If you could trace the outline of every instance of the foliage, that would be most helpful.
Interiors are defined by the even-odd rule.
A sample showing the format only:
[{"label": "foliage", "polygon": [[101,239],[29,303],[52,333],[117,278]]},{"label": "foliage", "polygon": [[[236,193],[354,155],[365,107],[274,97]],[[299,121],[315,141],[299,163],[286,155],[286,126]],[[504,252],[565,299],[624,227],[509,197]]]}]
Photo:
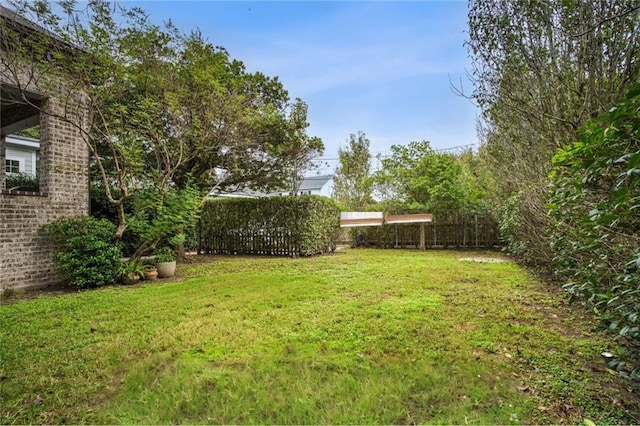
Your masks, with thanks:
[{"label": "foliage", "polygon": [[15,133],[15,135],[27,137],[40,140],[41,135],[41,131],[40,126],[39,124],[34,126],[26,128]]},{"label": "foliage", "polygon": [[5,174],[5,186],[8,191],[15,188],[19,190],[24,191],[39,192],[39,177],[24,173],[18,174]]},{"label": "foliage", "polygon": [[304,177],[305,173],[318,167],[310,161],[315,157],[321,156],[324,151],[324,145],[321,139],[317,137],[311,137],[307,135],[306,129],[309,125],[307,119],[308,105],[298,98],[290,107],[289,115],[286,118],[284,126],[285,131],[284,136],[281,140],[282,146],[277,147],[278,157],[272,160],[282,168],[276,176],[284,177],[284,185],[275,185],[285,189],[289,189],[292,195],[297,194]]},{"label": "foliage", "polygon": [[[8,85],[18,88],[17,98],[30,102],[30,106],[71,124],[80,132],[90,151],[95,188],[104,191],[104,199],[116,210],[116,238],[123,238],[127,229],[134,228],[140,240],[135,257],[157,244],[160,229],[166,229],[165,210],[173,217],[189,215],[187,204],[181,212],[163,203],[175,188],[188,193],[193,185],[205,193],[236,186],[263,188],[284,185],[303,170],[310,158],[323,150],[322,140],[307,135],[307,105],[300,100],[291,101],[278,79],[246,71],[242,62],[231,59],[224,48],[212,46],[200,33],[182,34],[169,22],[162,26],[154,25],[140,8],[114,7],[105,2],[89,2],[84,9],[78,10],[74,1],[66,1],[55,7],[48,1],[11,0],[10,4],[18,13],[39,23],[47,32],[34,32],[27,37],[0,23],[3,35],[2,76]],[[49,109],[28,99],[20,76],[25,76],[40,94],[61,97],[59,109]],[[142,213],[131,215],[127,210],[128,203],[142,203]],[[87,104],[65,102],[80,93]],[[140,214],[152,222],[143,226]]]},{"label": "foliage", "polygon": [[189,115],[180,115],[180,125],[183,130],[181,137],[188,155],[175,173],[175,181],[182,189],[192,177],[200,189],[208,192],[214,189],[218,191],[251,188],[268,189],[286,187],[295,187],[311,158],[323,153],[324,145],[320,139],[306,134],[308,106],[300,99],[291,100],[278,78],[271,78],[259,73],[247,73],[242,62],[230,59],[228,52],[224,48],[216,47],[205,41],[199,33],[194,33],[182,39],[183,46],[175,71],[184,85],[176,95],[179,109],[189,111]]},{"label": "foliage", "polygon": [[369,149],[370,143],[364,132],[358,132],[358,134],[351,134],[347,141],[348,145],[345,149],[339,148],[339,164],[333,178],[333,197],[342,207],[348,211],[362,211],[373,202],[372,194],[373,188],[373,181],[370,175],[370,153]]},{"label": "foliage", "polygon": [[599,355],[607,344],[606,336],[593,331],[592,324],[557,297],[556,291],[512,263],[492,264],[459,261],[460,256],[487,256],[485,252],[387,251],[364,249],[308,258],[205,257],[181,268],[182,280],[132,288],[113,287],[96,292],[86,292],[4,301],[0,307],[0,372],[3,378],[0,416],[6,424],[174,424],[405,424],[581,424],[586,417],[598,424],[637,424],[640,402],[619,378],[598,370],[606,365]]},{"label": "foliage", "polygon": [[412,142],[406,146],[396,145],[391,146],[391,156],[382,159],[382,169],[375,174],[374,179],[377,193],[384,201],[393,200],[399,201],[403,210],[416,212],[461,211],[474,211],[482,209],[482,189],[475,184],[474,171],[471,167],[473,156],[470,152],[462,156],[455,156],[450,154],[434,152],[428,141]]},{"label": "foliage", "polygon": [[44,226],[44,232],[57,244],[55,257],[56,263],[64,274],[68,277],[70,284],[79,289],[85,288],[98,287],[115,283],[122,272],[121,252],[119,244],[113,240],[115,226],[107,220],[83,216],[71,218],[60,218]]},{"label": "foliage", "polygon": [[501,202],[498,209],[500,234],[506,245],[506,249],[512,254],[519,256],[522,262],[530,266],[537,266],[538,260],[549,257],[549,247],[528,243],[532,238],[539,242],[548,240],[548,222],[546,206],[540,204],[541,194],[546,188],[524,188]]},{"label": "foliage", "polygon": [[501,215],[501,220],[499,225],[500,233],[506,244],[506,249],[511,253],[520,256],[524,259],[527,252],[527,246],[522,239],[523,226],[522,219],[523,213],[521,208],[522,204],[521,200],[523,193],[519,192],[510,196],[506,203],[502,206]]},{"label": "foliage", "polygon": [[123,263],[122,274],[124,276],[143,278],[145,270],[145,265],[139,261],[135,259],[131,259],[128,261]]},{"label": "foliage", "polygon": [[[552,255],[549,248],[547,211],[545,207],[547,176],[552,165],[551,160],[557,150],[577,140],[578,130],[587,120],[609,110],[640,77],[640,38],[637,30],[640,19],[640,9],[627,0],[615,0],[604,2],[577,2],[558,0],[535,2],[515,0],[472,0],[469,5],[469,38],[467,46],[473,62],[471,74],[475,89],[470,95],[482,110],[480,133],[485,142],[480,152],[485,172],[491,174],[494,210],[506,212],[504,228],[511,230],[509,238],[529,262],[544,266],[549,265]],[[521,201],[520,205],[513,204],[516,199]]]},{"label": "foliage", "polygon": [[[551,236],[553,241],[554,263],[560,276],[567,281],[565,288],[572,296],[589,305],[623,344],[633,348],[630,354],[634,369],[631,373],[639,377],[640,359],[636,356],[640,344],[640,249],[640,91],[638,85],[608,113],[588,122],[581,131],[580,140],[559,152],[554,158],[554,166],[552,170],[553,190],[549,206],[552,220]],[[617,363],[616,368],[626,372],[624,364]]]},{"label": "foliage", "polygon": [[339,217],[340,210],[333,200],[319,196],[306,195],[298,197],[279,197],[248,199],[219,199],[207,200],[203,206],[200,227],[200,238],[206,251],[213,240],[233,235],[241,235],[253,238],[262,238],[269,240],[272,235],[286,234],[292,244],[295,254],[302,256],[309,256],[333,250],[339,230]]},{"label": "foliage", "polygon": [[[190,185],[181,190],[171,187],[164,194],[156,191],[139,191],[132,201],[133,214],[130,220],[130,231],[142,241],[133,256],[137,257],[154,248],[163,241],[168,242],[173,239],[172,245],[177,246],[184,242],[184,233],[186,229],[192,229],[196,225],[202,199],[201,193],[195,188]],[[181,241],[174,240],[177,238],[181,239]]]},{"label": "foliage", "polygon": [[172,262],[176,260],[175,250],[168,246],[164,246],[155,250],[154,255],[156,263],[163,263]]}]

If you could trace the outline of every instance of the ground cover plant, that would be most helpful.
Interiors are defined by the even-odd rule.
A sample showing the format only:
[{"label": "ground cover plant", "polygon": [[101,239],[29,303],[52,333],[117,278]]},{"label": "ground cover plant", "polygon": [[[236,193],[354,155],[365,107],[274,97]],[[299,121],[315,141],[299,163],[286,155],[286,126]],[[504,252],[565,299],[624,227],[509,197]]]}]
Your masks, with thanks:
[{"label": "ground cover plant", "polygon": [[567,305],[558,289],[538,281],[513,263],[477,263],[458,259],[496,254],[444,251],[354,250],[305,259],[273,258],[210,257],[180,268],[177,280],[10,301],[0,306],[0,374],[2,423],[143,423],[344,424],[453,423],[457,424],[582,423],[586,419],[600,423],[638,423],[638,404],[629,383],[608,372],[601,352],[610,349],[608,337],[593,331],[593,323]]}]

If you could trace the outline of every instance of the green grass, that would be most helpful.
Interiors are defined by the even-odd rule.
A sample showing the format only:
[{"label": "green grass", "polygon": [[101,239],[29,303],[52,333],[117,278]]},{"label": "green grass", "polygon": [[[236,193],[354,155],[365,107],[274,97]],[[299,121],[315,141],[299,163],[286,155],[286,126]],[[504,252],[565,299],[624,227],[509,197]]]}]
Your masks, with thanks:
[{"label": "green grass", "polygon": [[400,251],[353,250],[333,255],[303,259],[211,257],[207,262],[181,266],[179,280],[6,302],[0,309],[0,381],[2,400],[0,406],[3,423],[203,423],[354,424],[443,423],[466,424],[579,423],[587,419],[600,423],[637,423],[637,406],[625,383],[607,372],[599,354],[611,344],[581,315],[567,306],[559,291],[535,279],[513,263],[489,264],[457,261],[478,253]]}]

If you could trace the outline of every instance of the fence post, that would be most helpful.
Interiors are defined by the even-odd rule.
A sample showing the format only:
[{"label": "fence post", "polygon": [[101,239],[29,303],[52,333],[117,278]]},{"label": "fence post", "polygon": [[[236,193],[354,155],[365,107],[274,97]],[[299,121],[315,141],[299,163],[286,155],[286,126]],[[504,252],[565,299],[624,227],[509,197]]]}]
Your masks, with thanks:
[{"label": "fence post", "polygon": [[[477,248],[479,244],[478,237],[479,237],[478,232],[478,221],[477,214],[474,215],[475,221],[475,228],[476,242],[476,246]],[[486,243],[485,244],[486,246]]]},{"label": "fence post", "polygon": [[426,250],[425,237],[425,225],[426,224],[422,223],[420,225],[420,248],[423,252],[424,251]]},{"label": "fence post", "polygon": [[467,248],[467,219],[468,215],[467,214],[463,214],[462,216],[463,238],[462,246],[463,248]]},{"label": "fence post", "polygon": [[197,252],[199,255],[203,253],[201,251],[202,249],[202,220],[200,217],[198,220],[198,250]]},{"label": "fence post", "polygon": [[433,240],[433,246],[437,246],[437,231],[436,227],[437,225],[437,221],[435,215],[434,216],[432,220],[433,226],[432,230]]}]

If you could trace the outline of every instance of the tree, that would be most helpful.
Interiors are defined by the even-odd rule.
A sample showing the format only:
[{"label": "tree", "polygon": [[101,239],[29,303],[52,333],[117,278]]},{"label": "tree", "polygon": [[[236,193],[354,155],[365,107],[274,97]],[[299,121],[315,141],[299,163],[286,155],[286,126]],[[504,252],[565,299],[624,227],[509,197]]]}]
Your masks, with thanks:
[{"label": "tree", "polygon": [[307,120],[308,105],[299,99],[298,98],[292,106],[284,126],[286,130],[282,145],[279,149],[282,155],[282,164],[284,167],[284,175],[289,177],[288,188],[290,188],[291,195],[296,195],[302,182],[305,173],[317,167],[310,161],[315,157],[321,156],[324,151],[324,145],[321,139],[317,137],[311,137],[307,135],[306,130],[309,124]]},{"label": "tree", "polygon": [[395,144],[391,148],[391,156],[382,159],[382,169],[375,174],[376,187],[382,187],[387,196],[387,200],[394,199],[401,202],[405,209],[412,211],[427,211],[431,212],[456,211],[461,211],[467,207],[468,199],[463,182],[463,169],[461,164],[455,156],[448,154],[435,152],[428,141],[412,142],[405,146]]},{"label": "tree", "polygon": [[185,160],[176,174],[176,182],[181,188],[192,178],[203,191],[253,188],[268,189],[285,186],[292,178],[292,170],[299,170],[307,164],[309,159],[323,150],[322,140],[307,136],[307,105],[301,100],[289,101],[288,94],[277,78],[269,78],[260,73],[250,74],[246,72],[242,63],[231,59],[223,48],[215,47],[203,40],[199,33],[193,33],[185,39],[185,46],[176,69],[187,89],[179,93],[179,103],[188,114],[183,115],[181,125],[187,130],[181,135],[188,151],[194,154]]},{"label": "tree", "polygon": [[370,174],[370,142],[363,131],[361,131],[356,134],[350,134],[346,148],[339,148],[339,164],[336,170],[333,180],[333,197],[347,210],[361,211],[373,202],[372,194],[373,186],[373,180]]},{"label": "tree", "polygon": [[[212,189],[238,185],[260,188],[284,185],[292,169],[299,170],[310,155],[322,150],[322,140],[306,136],[306,106],[300,100],[290,105],[287,93],[278,80],[263,75],[246,73],[241,62],[229,59],[227,52],[208,43],[197,33],[182,35],[170,22],[161,27],[152,24],[142,9],[114,7],[104,2],[89,2],[84,10],[78,11],[73,1],[62,2],[59,16],[47,1],[30,2],[26,0],[11,2],[15,10],[41,24],[43,29],[13,44],[9,28],[0,28],[6,34],[2,67],[4,80],[15,82],[17,98],[44,114],[53,114],[72,123],[81,131],[91,154],[93,179],[117,213],[116,237],[121,238],[133,223],[138,234],[146,236],[136,251],[137,256],[157,245],[161,239],[180,233],[191,216],[188,211],[193,203],[169,202],[182,209],[167,208],[167,201],[175,199],[173,192],[176,187],[189,196],[196,188],[204,193]],[[62,84],[58,80],[38,78],[43,75],[54,75],[63,69],[65,93],[81,93],[89,110],[87,115],[71,102],[65,111],[52,111],[30,97],[27,88],[19,82],[25,74],[29,76],[30,90],[49,93],[52,85]],[[132,216],[124,207],[135,200],[139,210]],[[77,117],[89,117],[89,125]]]},{"label": "tree", "polygon": [[578,139],[578,128],[588,120],[608,110],[640,76],[640,47],[637,29],[640,17],[640,11],[633,2],[622,0],[602,2],[569,2],[558,0],[543,2],[488,0],[472,0],[469,9],[469,38],[467,45],[473,61],[471,73],[475,86],[472,97],[482,109],[481,137],[485,140],[481,153],[485,168],[492,173],[496,191],[494,200],[500,200],[496,209],[503,211],[503,235],[517,251],[533,263],[549,264],[550,259],[547,210],[545,206],[547,178],[553,153]]}]

